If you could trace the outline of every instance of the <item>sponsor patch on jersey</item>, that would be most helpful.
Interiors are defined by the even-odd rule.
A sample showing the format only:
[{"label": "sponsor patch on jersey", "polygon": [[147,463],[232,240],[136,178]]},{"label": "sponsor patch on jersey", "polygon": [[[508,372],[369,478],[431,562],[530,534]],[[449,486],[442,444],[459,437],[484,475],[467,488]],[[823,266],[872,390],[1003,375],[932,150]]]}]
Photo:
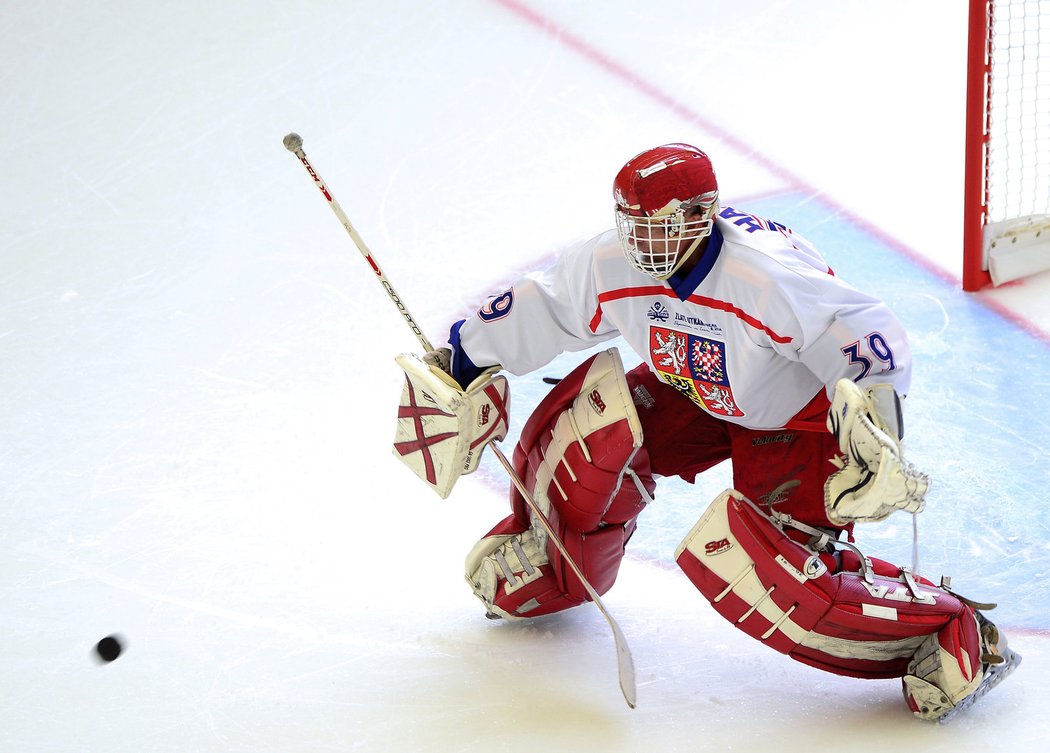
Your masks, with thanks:
[{"label": "sponsor patch on jersey", "polygon": [[664,322],[668,320],[670,315],[668,310],[661,302],[655,302],[649,309],[647,315],[650,320]]},{"label": "sponsor patch on jersey", "polygon": [[725,344],[719,340],[681,332],[664,327],[650,326],[650,348],[653,365],[661,379],[713,414],[728,417],[741,417],[745,415],[735,402],[726,367]]},{"label": "sponsor patch on jersey", "polygon": [[699,317],[690,315],[683,314],[679,312],[675,314],[674,326],[686,329],[698,331],[710,336],[723,336],[723,330],[721,326],[711,322],[707,322]]}]

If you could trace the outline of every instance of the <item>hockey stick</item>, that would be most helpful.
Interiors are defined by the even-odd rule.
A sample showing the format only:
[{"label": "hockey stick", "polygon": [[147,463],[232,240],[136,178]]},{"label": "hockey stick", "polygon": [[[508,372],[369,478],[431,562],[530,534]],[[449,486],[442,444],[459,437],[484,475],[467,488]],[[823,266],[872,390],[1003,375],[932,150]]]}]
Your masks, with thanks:
[{"label": "hockey stick", "polygon": [[[636,683],[633,658],[623,632],[566,548],[535,500],[496,443],[492,442],[490,446],[495,456],[537,520],[608,623],[612,631],[616,648],[620,688],[629,707],[634,708],[636,704]],[[358,249],[373,270],[377,278],[426,352],[434,349],[381,269],[375,258],[305,154],[301,137],[295,133],[288,133],[283,140],[284,146],[301,162]]]}]

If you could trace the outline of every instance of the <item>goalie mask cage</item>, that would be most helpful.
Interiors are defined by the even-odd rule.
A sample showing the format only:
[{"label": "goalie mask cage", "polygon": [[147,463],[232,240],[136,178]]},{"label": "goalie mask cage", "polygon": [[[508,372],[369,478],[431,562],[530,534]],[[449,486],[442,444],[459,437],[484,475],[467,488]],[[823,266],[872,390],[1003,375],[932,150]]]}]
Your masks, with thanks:
[{"label": "goalie mask cage", "polygon": [[1050,269],[1050,0],[970,0],[966,108],[966,131],[963,289],[973,292],[989,284],[996,285]]}]

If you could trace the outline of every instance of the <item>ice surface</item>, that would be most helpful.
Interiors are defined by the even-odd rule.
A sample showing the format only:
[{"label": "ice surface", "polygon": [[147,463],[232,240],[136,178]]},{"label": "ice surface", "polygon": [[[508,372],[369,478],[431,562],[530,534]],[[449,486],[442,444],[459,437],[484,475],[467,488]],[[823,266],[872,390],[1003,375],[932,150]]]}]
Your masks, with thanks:
[{"label": "ice surface", "polygon": [[[6,651],[0,707],[0,749],[14,751],[229,751],[802,750],[848,738],[858,750],[1041,749],[1050,729],[1040,701],[1050,685],[1047,514],[1047,279],[973,296],[957,292],[964,20],[958,2],[739,2],[686,12],[680,3],[473,0],[433,3],[73,3],[46,1],[8,6],[0,23],[2,169],[0,177],[0,639]],[[992,601],[1025,662],[1016,675],[948,728],[924,725],[905,713],[897,684],[832,677],[782,658],[725,625],[673,566],[670,552],[729,476],[720,466],[694,487],[668,481],[643,522],[607,604],[631,641],[639,678],[639,709],[629,711],[618,694],[612,640],[599,613],[590,607],[523,625],[487,622],[462,579],[463,554],[505,511],[504,481],[490,462],[441,503],[389,454],[400,379],[392,357],[417,345],[282,139],[292,129],[431,338],[519,273],[610,223],[609,176],[637,150],[675,139],[701,144],[713,154],[727,200],[787,221],[819,243],[840,273],[892,301],[912,333],[919,366],[908,408],[909,454],[936,482],[921,523],[923,573],[953,575],[959,590]],[[861,543],[874,555],[910,560],[910,523],[905,517],[864,530]],[[517,426],[540,395],[539,377],[571,369],[578,355],[511,385]],[[104,666],[92,658],[95,642],[113,632],[127,639],[121,658]]]}]

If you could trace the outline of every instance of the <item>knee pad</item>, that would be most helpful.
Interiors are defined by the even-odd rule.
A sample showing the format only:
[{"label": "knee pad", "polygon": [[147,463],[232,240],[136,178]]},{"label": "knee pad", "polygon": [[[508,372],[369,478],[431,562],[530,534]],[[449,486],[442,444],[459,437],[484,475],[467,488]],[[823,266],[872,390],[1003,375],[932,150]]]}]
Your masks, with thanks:
[{"label": "knee pad", "polygon": [[[785,515],[774,520],[733,489],[719,495],[675,552],[676,561],[694,584],[709,599],[717,611],[749,635],[796,660],[836,674],[868,678],[903,677],[912,658],[927,638],[973,611],[955,595],[886,562],[868,559],[846,543],[835,541],[813,528],[814,540],[808,547],[787,536],[781,526],[793,524]],[[834,551],[835,546],[848,547],[844,552]]]},{"label": "knee pad", "polygon": [[[627,540],[634,531],[636,518],[656,488],[642,446],[642,433],[617,350],[611,349],[595,355],[576,368],[549,393],[524,426],[514,454],[515,470],[590,583],[600,595],[614,583]],[[531,512],[516,488],[511,488],[512,515],[480,541],[467,558],[467,580],[490,611],[501,616],[536,616],[570,607],[588,600],[585,591],[541,527],[532,525]]]},{"label": "knee pad", "polygon": [[[555,386],[526,422],[514,454],[514,466],[535,500],[548,515],[552,509],[568,528],[583,532],[591,531],[603,524],[625,522],[636,517],[656,489],[642,445],[642,429],[629,391],[618,350],[609,349],[587,359]],[[520,494],[511,487],[511,507],[522,520],[528,520],[528,511]]]}]

